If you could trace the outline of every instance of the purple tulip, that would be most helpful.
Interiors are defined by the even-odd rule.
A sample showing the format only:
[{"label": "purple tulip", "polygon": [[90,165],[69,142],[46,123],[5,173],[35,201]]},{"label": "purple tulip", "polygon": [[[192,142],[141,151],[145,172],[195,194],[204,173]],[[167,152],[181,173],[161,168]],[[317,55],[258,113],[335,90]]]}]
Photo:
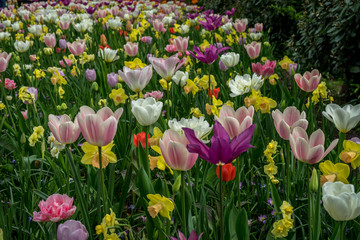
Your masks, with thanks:
[{"label": "purple tulip", "polygon": [[89,236],[88,232],[83,224],[79,221],[71,220],[69,220],[59,225],[57,231],[57,239],[60,240],[87,240]]},{"label": "purple tulip", "polygon": [[229,68],[228,67],[224,65],[222,61],[220,59],[219,63],[219,67],[221,71],[225,71]]},{"label": "purple tulip", "polygon": [[234,15],[236,10],[236,8],[232,8],[231,11],[227,10],[226,9],[225,14],[229,16],[230,17]]},{"label": "purple tulip", "polygon": [[96,80],[96,73],[95,69],[87,69],[85,73],[86,79],[90,82],[92,82]]},{"label": "purple tulip", "polygon": [[119,81],[119,75],[115,73],[109,73],[111,74],[107,74],[107,82],[110,87],[114,88],[117,84]]},{"label": "purple tulip", "polygon": [[33,87],[29,87],[26,91],[28,93],[33,95],[33,100],[32,102],[24,101],[25,104],[32,104],[36,102],[38,95],[38,91],[37,89]]},{"label": "purple tulip", "polygon": [[300,65],[296,63],[292,63],[294,64],[289,64],[289,74],[292,75],[293,75],[294,72],[295,74],[298,69],[299,71],[298,66],[300,69]]},{"label": "purple tulip", "polygon": [[228,134],[224,128],[219,122],[215,120],[214,129],[213,127],[214,134],[211,140],[211,147],[209,147],[196,137],[194,130],[187,128],[183,128],[183,130],[189,142],[190,142],[187,146],[188,151],[192,153],[198,153],[199,157],[215,165],[224,164],[230,163],[242,153],[253,147],[250,143],[255,128],[255,124],[252,125],[237,136],[231,140]]},{"label": "purple tulip", "polygon": [[206,30],[211,31],[215,30],[219,27],[223,25],[222,20],[222,16],[216,15],[208,15],[210,16],[205,16],[203,17],[207,20],[205,21],[199,21],[199,22]]},{"label": "purple tulip", "polygon": [[206,64],[212,64],[218,57],[218,55],[228,49],[232,49],[229,47],[217,48],[217,47],[213,45],[209,45],[209,47],[205,49],[204,53],[201,52],[200,48],[194,45],[193,49],[194,51],[195,52],[189,51],[192,56],[202,62]]},{"label": "purple tulip", "polygon": [[198,236],[196,232],[195,231],[195,230],[192,231],[188,239],[186,237],[179,229],[178,232],[178,237],[180,238],[170,237],[171,240],[200,240],[203,234],[202,232],[199,236]]},{"label": "purple tulip", "polygon": [[60,39],[59,42],[59,47],[62,49],[66,49],[67,45],[67,43],[65,39]]}]

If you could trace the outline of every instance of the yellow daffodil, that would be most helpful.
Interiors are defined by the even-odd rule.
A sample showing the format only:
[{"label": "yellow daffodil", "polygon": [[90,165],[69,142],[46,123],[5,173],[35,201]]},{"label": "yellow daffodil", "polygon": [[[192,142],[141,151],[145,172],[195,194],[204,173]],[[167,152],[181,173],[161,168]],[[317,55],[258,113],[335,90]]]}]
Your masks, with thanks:
[{"label": "yellow daffodil", "polygon": [[128,100],[128,96],[125,93],[124,89],[122,88],[118,88],[120,89],[113,89],[111,93],[109,94],[110,100],[111,98],[114,102],[116,106],[120,104],[120,103],[124,104],[126,100],[127,98]]},{"label": "yellow daffodil", "polygon": [[193,92],[192,93],[194,97],[199,90],[199,88],[192,80],[188,79],[187,78],[187,83],[184,87],[184,90],[187,95],[189,92]]},{"label": "yellow daffodil", "polygon": [[271,232],[274,236],[275,238],[279,238],[286,237],[288,234],[289,230],[290,229],[285,226],[283,221],[281,220],[277,220],[279,221],[274,222],[273,226],[273,230]]},{"label": "yellow daffodil", "polygon": [[160,147],[153,145],[155,146],[151,146],[151,150],[152,148],[157,154],[158,152],[159,156],[154,156],[148,155],[150,163],[150,169],[153,170],[154,170],[156,166],[159,170],[164,171],[166,167],[169,169],[171,174],[173,175],[173,171],[165,161],[162,154]]},{"label": "yellow daffodil", "polygon": [[347,179],[350,174],[350,168],[347,164],[341,163],[333,164],[331,161],[327,160],[324,162],[319,164],[319,168],[320,170],[323,174],[321,177],[321,185],[322,185],[326,182],[331,182],[340,181],[346,184],[348,184],[349,183]]},{"label": "yellow daffodil", "polygon": [[132,61],[126,61],[124,62],[125,66],[130,68],[133,69],[143,68],[147,65],[146,64],[142,62],[139,58],[136,58]]},{"label": "yellow daffodil", "polygon": [[160,212],[160,215],[169,219],[170,221],[170,211],[171,213],[174,209],[174,203],[169,199],[159,194],[148,194],[147,197],[150,200],[148,208],[148,211],[152,218],[155,218]]},{"label": "yellow daffodil", "polygon": [[0,103],[0,110],[3,110],[5,108],[5,104],[1,102]]},{"label": "yellow daffodil", "polygon": [[262,112],[260,113],[270,113],[270,111],[271,109],[276,107],[277,105],[276,101],[273,100],[273,99],[265,97],[261,97],[257,99],[254,105],[254,107],[256,111],[259,110]]},{"label": "yellow daffodil", "polygon": [[[81,147],[85,154],[81,159],[81,163],[88,165],[91,165],[97,168],[100,168],[99,163],[99,158],[98,147],[96,146],[90,145],[89,143],[85,142]],[[106,166],[110,163],[116,163],[117,161],[116,155],[111,151],[112,147],[114,146],[113,141],[111,143],[105,146],[101,147],[102,157],[102,168],[106,168]]]},{"label": "yellow daffodil", "polygon": [[293,206],[291,206],[289,202],[285,201],[283,201],[282,205],[280,207],[281,213],[282,211],[283,216],[286,215],[288,216],[292,214],[293,212]]},{"label": "yellow daffodil", "polygon": [[351,163],[352,168],[355,169],[360,166],[360,144],[356,144],[356,143],[352,141],[344,140],[343,145],[343,150],[340,154],[340,159],[346,163]]},{"label": "yellow daffodil", "polygon": [[199,117],[204,116],[204,114],[202,114],[200,109],[198,108],[191,108],[190,113],[191,115],[196,117],[197,118],[201,118]]},{"label": "yellow daffodil", "polygon": [[294,63],[291,59],[286,56],[283,57],[283,58],[279,63],[282,69],[287,70],[288,72],[289,68],[289,64],[293,64]]},{"label": "yellow daffodil", "polygon": [[159,82],[163,89],[167,91],[169,87],[169,89],[171,89],[171,85],[172,83],[171,82],[167,82],[165,79],[161,79]]},{"label": "yellow daffodil", "polygon": [[149,140],[150,147],[151,146],[159,146],[159,140],[162,138],[163,134],[161,130],[157,127],[154,127],[153,130],[153,135]]},{"label": "yellow daffodil", "polygon": [[[194,80],[195,84],[196,84],[201,87],[201,88],[206,90],[207,89],[209,88],[209,77],[208,75],[204,75],[204,76],[200,78],[198,77],[197,76]],[[211,83],[211,88],[215,88],[217,86],[217,82],[215,81],[215,77],[212,75],[210,75],[211,82],[210,85]]]}]

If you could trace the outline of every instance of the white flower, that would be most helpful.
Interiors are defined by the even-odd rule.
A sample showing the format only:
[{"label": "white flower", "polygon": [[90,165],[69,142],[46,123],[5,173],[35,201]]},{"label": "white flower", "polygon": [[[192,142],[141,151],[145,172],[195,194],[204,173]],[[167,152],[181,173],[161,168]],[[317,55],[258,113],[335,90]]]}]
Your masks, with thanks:
[{"label": "white flower", "polygon": [[114,18],[116,19],[109,19],[107,23],[106,23],[108,27],[109,27],[114,30],[118,30],[122,25],[121,19],[118,17]]},{"label": "white flower", "polygon": [[255,74],[253,74],[252,78],[252,82],[251,87],[257,91],[262,87],[264,83],[264,79],[262,77]]},{"label": "white flower", "polygon": [[339,221],[347,221],[352,220],[356,218],[360,215],[360,193],[355,194],[354,185],[350,184],[345,184],[341,182],[327,182],[322,186],[323,195],[322,199],[323,203],[325,209],[334,220]]},{"label": "white flower", "polygon": [[42,33],[42,27],[44,26],[40,25],[30,25],[32,26],[28,27],[28,31],[34,35],[35,36],[39,37]]},{"label": "white flower", "polygon": [[11,26],[11,20],[7,20],[2,22],[5,29],[6,28]]},{"label": "white flower", "polygon": [[125,16],[123,17],[125,21],[126,20],[127,21],[131,19],[131,15],[127,13],[123,15]]},{"label": "white flower", "polygon": [[181,71],[177,71],[173,76],[172,79],[178,86],[180,82],[180,86],[182,87],[186,85],[187,80],[189,77],[188,73],[186,72]]},{"label": "white flower", "polygon": [[10,39],[11,35],[9,32],[0,32],[0,39],[1,41],[8,40]]},{"label": "white flower", "polygon": [[221,25],[221,29],[223,29],[225,31],[231,31],[233,28],[233,26],[231,22],[229,22],[227,23],[222,26]]},{"label": "white flower", "polygon": [[14,31],[18,31],[20,29],[19,22],[16,22],[11,25],[13,26],[11,26]]},{"label": "white flower", "polygon": [[179,133],[179,134],[183,134],[183,132],[182,128],[189,128],[194,130],[196,136],[200,139],[204,138],[208,135],[212,128],[202,115],[199,119],[193,116],[191,119],[187,119],[183,118],[182,117],[180,121],[175,120],[177,119],[169,120],[168,124],[170,128],[171,129]]},{"label": "white flower", "polygon": [[90,33],[92,30],[92,25],[93,25],[92,21],[88,19],[85,19],[83,20],[79,23],[74,24],[73,26],[76,31],[82,33],[86,32],[88,30]]},{"label": "white flower", "polygon": [[224,65],[229,68],[232,67],[236,66],[239,62],[240,55],[237,53],[233,52],[229,52],[224,54],[220,58]]},{"label": "white flower", "polygon": [[26,52],[29,48],[30,46],[30,42],[28,41],[25,42],[21,41],[15,41],[14,46],[17,51],[21,53],[22,53]]},{"label": "white flower", "polygon": [[185,24],[180,26],[180,30],[181,34],[185,34],[189,32],[189,26]]},{"label": "white flower", "polygon": [[55,147],[53,147],[50,152],[52,157],[58,158],[60,151]]},{"label": "white flower", "polygon": [[140,99],[131,102],[131,107],[132,105],[131,111],[134,115],[138,122],[143,126],[148,126],[156,122],[158,119],[160,115],[162,110],[163,104],[162,102],[156,102],[155,98],[151,97],[149,97],[145,99]]},{"label": "white flower", "polygon": [[250,38],[255,41],[259,40],[262,36],[262,33],[258,32],[260,33],[250,33]]},{"label": "white flower", "polygon": [[231,91],[230,96],[233,97],[239,96],[249,92],[251,88],[251,78],[249,74],[245,74],[244,76],[236,75],[236,76],[234,80],[232,78],[229,82],[229,86]]},{"label": "white flower", "polygon": [[164,24],[169,24],[173,21],[172,17],[166,16],[165,16],[162,21]]},{"label": "white flower", "polygon": [[119,56],[117,56],[117,52],[118,52],[117,50],[113,50],[109,48],[103,48],[105,49],[100,49],[98,53],[99,58],[100,57],[107,62],[113,62],[117,60],[118,58],[119,60]]},{"label": "white flower", "polygon": [[358,104],[354,106],[350,105],[345,105],[342,109],[339,105],[335,104],[328,104],[325,109],[322,113],[328,120],[334,123],[336,128],[343,133],[346,133],[356,126],[359,123],[360,119],[360,104]]}]

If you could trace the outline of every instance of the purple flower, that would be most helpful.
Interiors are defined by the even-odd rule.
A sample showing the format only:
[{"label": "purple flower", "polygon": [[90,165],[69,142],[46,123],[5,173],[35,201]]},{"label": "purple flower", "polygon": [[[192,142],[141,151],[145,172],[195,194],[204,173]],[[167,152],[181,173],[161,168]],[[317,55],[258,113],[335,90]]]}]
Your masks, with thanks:
[{"label": "purple flower", "polygon": [[84,240],[88,239],[89,235],[88,232],[83,224],[79,221],[71,220],[69,220],[59,225],[57,231],[57,239],[60,240]]},{"label": "purple flower", "polygon": [[266,201],[272,206],[273,206],[273,202],[272,198],[270,198]]},{"label": "purple flower", "polygon": [[357,144],[360,144],[360,139],[358,137],[354,137],[348,140],[351,141]]},{"label": "purple flower", "polygon": [[25,104],[32,104],[36,102],[38,95],[38,91],[37,89],[33,87],[29,87],[26,91],[27,93],[31,94],[32,98],[32,101],[24,101]]},{"label": "purple flower", "polygon": [[215,30],[219,27],[223,25],[222,20],[222,16],[216,15],[210,15],[206,16],[206,14],[204,17],[206,21],[199,21],[199,22],[207,31],[211,31]]},{"label": "purple flower", "polygon": [[225,71],[228,70],[228,67],[224,65],[222,61],[220,59],[219,63],[219,67],[221,71]]},{"label": "purple flower", "polygon": [[258,217],[258,221],[264,223],[266,222],[267,216],[265,215],[261,215],[259,216]]},{"label": "purple flower", "polygon": [[59,47],[62,49],[66,49],[67,45],[67,43],[65,39],[60,39],[59,42]]},{"label": "purple flower", "polygon": [[178,232],[178,237],[180,238],[170,237],[171,240],[200,240],[203,234],[202,232],[199,236],[198,236],[196,232],[195,231],[195,230],[192,231],[188,239],[185,236],[179,229]]},{"label": "purple flower", "polygon": [[193,49],[194,51],[195,52],[189,51],[192,56],[202,62],[206,64],[212,64],[218,57],[218,55],[228,49],[232,49],[229,47],[217,48],[217,47],[213,45],[209,45],[209,47],[205,49],[204,53],[201,52],[200,48],[194,45]]},{"label": "purple flower", "polygon": [[110,87],[114,88],[119,81],[119,75],[115,73],[112,72],[112,73],[107,74],[107,82]]},{"label": "purple flower", "polygon": [[211,140],[211,147],[209,147],[200,140],[195,136],[194,130],[187,128],[182,128],[189,142],[187,146],[188,151],[192,153],[198,153],[199,157],[215,165],[224,164],[230,163],[242,153],[253,147],[250,143],[255,128],[255,124],[252,125],[240,134],[236,136],[231,140],[228,134],[222,125],[216,120],[213,129],[214,134]]},{"label": "purple flower", "polygon": [[85,72],[85,74],[87,81],[92,82],[96,80],[96,73],[95,69],[87,69]]},{"label": "purple flower", "polygon": [[299,67],[300,69],[300,66],[299,64],[295,63],[291,64],[289,64],[289,74],[292,75],[297,71],[295,70],[300,70],[296,68],[298,68]]},{"label": "purple flower", "polygon": [[231,11],[227,10],[226,9],[225,14],[229,16],[230,17],[234,15],[236,10],[236,8],[232,8]]}]

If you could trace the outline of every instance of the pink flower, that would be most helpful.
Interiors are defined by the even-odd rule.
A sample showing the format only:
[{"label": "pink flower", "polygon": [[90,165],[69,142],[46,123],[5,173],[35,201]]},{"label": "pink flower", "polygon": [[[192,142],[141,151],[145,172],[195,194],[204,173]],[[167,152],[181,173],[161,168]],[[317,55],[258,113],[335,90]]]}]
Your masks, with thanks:
[{"label": "pink flower", "polygon": [[256,23],[255,26],[255,30],[258,32],[262,32],[263,30],[263,23]]},{"label": "pink flower", "polygon": [[81,41],[74,41],[73,43],[69,43],[68,41],[67,46],[70,52],[75,56],[81,55],[85,50],[85,41],[83,40],[79,40]]},{"label": "pink flower", "polygon": [[54,48],[56,45],[56,36],[53,32],[52,34],[49,33],[44,36],[44,41],[47,47],[52,48]]},{"label": "pink flower", "polygon": [[11,57],[12,55],[12,53],[8,54],[7,52],[4,52],[0,53],[0,72],[4,72],[7,68]]},{"label": "pink flower", "polygon": [[7,78],[5,80],[5,88],[9,90],[15,89],[16,88],[16,84],[14,80],[11,80]]},{"label": "pink flower", "polygon": [[157,19],[153,21],[153,27],[155,31],[160,32],[165,32],[166,30],[164,27],[164,23],[161,21]]},{"label": "pink flower", "polygon": [[299,127],[295,127],[290,135],[290,145],[295,158],[301,161],[312,165],[317,163],[323,159],[332,149],[334,149],[338,142],[338,139],[333,140],[330,145],[324,153],[324,146],[325,138],[324,134],[321,129],[319,129],[311,134],[310,139],[308,137],[307,133],[303,128]]},{"label": "pink flower", "polygon": [[[62,60],[59,61],[59,64],[63,67],[65,68],[66,66],[67,65],[70,67],[72,64],[72,60],[68,59],[65,59],[64,61]],[[65,63],[63,62],[65,61]],[[66,65],[64,64],[66,63]]]},{"label": "pink flower", "polygon": [[97,13],[98,18],[105,18],[107,13],[106,10],[98,10]]},{"label": "pink flower", "polygon": [[49,120],[48,125],[56,140],[61,143],[64,144],[70,144],[74,142],[78,139],[80,132],[79,124],[76,118],[74,122],[72,122],[70,118],[67,114],[62,115],[60,119],[56,116],[52,114],[49,115]]},{"label": "pink flower", "polygon": [[247,23],[246,22],[242,20],[236,19],[236,20],[233,24],[233,25],[236,30],[236,31],[240,33],[245,32]]},{"label": "pink flower", "polygon": [[151,65],[149,65],[141,69],[137,69],[133,70],[125,66],[124,65],[123,71],[119,70],[118,73],[121,78],[127,85],[131,90],[137,93],[141,92],[147,85],[152,77],[152,73],[153,74]]},{"label": "pink flower", "polygon": [[170,57],[166,59],[153,57],[149,57],[148,59],[154,68],[157,73],[163,78],[168,81],[171,80],[172,77],[179,68],[185,63],[186,59],[184,57],[181,61],[176,55]]},{"label": "pink flower", "polygon": [[174,44],[176,51],[182,52],[185,53],[188,47],[189,37],[181,38],[183,37],[176,37],[178,38],[174,39]]},{"label": "pink flower", "polygon": [[254,41],[250,44],[244,45],[245,48],[250,58],[253,59],[257,58],[259,56],[261,48],[261,43],[259,43]]},{"label": "pink flower", "polygon": [[109,144],[113,139],[116,133],[117,129],[117,125],[120,118],[123,112],[122,108],[117,109],[115,113],[108,107],[101,108],[97,113],[91,108],[87,106],[80,107],[80,111],[76,117],[81,131],[83,136],[88,143],[95,146],[105,146]]},{"label": "pink flower", "polygon": [[131,57],[133,57],[137,55],[138,51],[138,43],[127,42],[124,46],[124,49],[127,55]]},{"label": "pink flower", "polygon": [[254,108],[255,107],[251,106],[248,108],[244,107],[244,106],[237,109],[236,111],[231,107],[227,105],[224,105],[221,109],[219,115],[219,117],[215,116],[215,120],[217,120],[224,128],[228,134],[230,138],[231,139],[232,139],[237,136],[241,133],[246,129],[251,126],[253,121]]},{"label": "pink flower", "polygon": [[167,46],[166,44],[165,50],[170,53],[171,53],[176,51],[176,47],[172,44],[168,44]]},{"label": "pink flower", "polygon": [[159,145],[165,161],[171,168],[177,170],[182,171],[186,171],[191,169],[195,163],[198,157],[198,153],[190,153],[186,147],[189,143],[185,135],[181,135],[177,132],[171,129],[169,129],[164,132],[163,138],[159,140]]},{"label": "pink flower", "polygon": [[150,92],[146,92],[146,95],[145,93],[144,98],[152,97],[156,99],[157,101],[161,100],[163,96],[163,92],[159,91],[154,91]]},{"label": "pink flower", "polygon": [[28,110],[24,110],[26,111],[21,111],[21,113],[25,120],[27,120],[28,116],[27,118],[27,114]]},{"label": "pink flower", "polygon": [[34,54],[32,55],[30,55],[29,58],[31,62],[32,62],[36,61],[36,57],[38,57]]},{"label": "pink flower", "polygon": [[38,222],[59,222],[59,221],[67,219],[73,215],[76,209],[76,206],[73,206],[73,198],[71,198],[65,194],[62,195],[58,194],[53,194],[46,199],[46,201],[40,201],[39,205],[38,205],[40,209],[40,212],[33,212],[33,221]]},{"label": "pink flower", "polygon": [[65,30],[69,28],[70,26],[70,21],[59,21],[60,28],[63,30]]},{"label": "pink flower", "polygon": [[297,73],[294,77],[297,84],[301,89],[307,92],[311,92],[315,90],[318,86],[321,80],[321,75],[317,69],[313,69],[311,73],[307,71],[306,71],[302,77],[301,74]]},{"label": "pink flower", "polygon": [[258,75],[260,76],[260,75],[265,79],[269,77],[274,73],[274,69],[276,66],[276,61],[273,61],[267,60],[264,65],[260,65],[262,64],[259,62],[255,64],[256,63],[251,63],[252,67],[252,71]]},{"label": "pink flower", "polygon": [[295,127],[300,127],[306,130],[308,125],[308,121],[306,119],[306,114],[304,111],[300,114],[299,110],[295,107],[287,107],[282,114],[278,109],[272,112],[272,115],[274,122],[275,127],[280,137],[286,140],[289,140],[290,135],[292,131]]},{"label": "pink flower", "polygon": [[141,41],[150,45],[152,42],[152,37],[148,36],[145,36],[141,38]]}]

